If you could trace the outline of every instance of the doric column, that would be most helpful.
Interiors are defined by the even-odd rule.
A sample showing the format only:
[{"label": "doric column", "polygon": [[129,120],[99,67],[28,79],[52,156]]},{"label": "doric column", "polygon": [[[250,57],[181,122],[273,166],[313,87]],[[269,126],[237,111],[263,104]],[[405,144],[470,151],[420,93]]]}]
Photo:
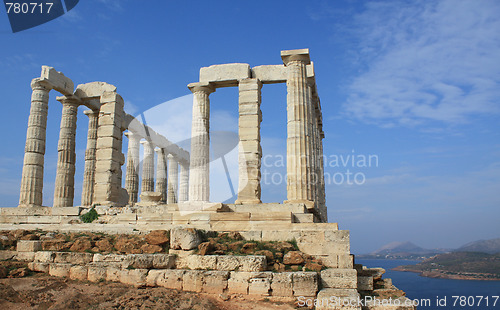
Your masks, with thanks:
[{"label": "doric column", "polygon": [[31,105],[27,131],[22,176],[20,194],[19,206],[42,206],[43,177],[47,119],[49,94],[51,87],[38,79],[34,79],[31,84],[32,90]]},{"label": "doric column", "polygon": [[85,160],[84,175],[82,192],[81,205],[84,206],[88,206],[92,205],[95,178],[96,156],[97,137],[98,121],[99,111],[87,110],[83,113],[88,116],[89,120],[87,140],[87,146],[85,154]]},{"label": "doric column", "polygon": [[180,165],[179,179],[179,202],[183,202],[188,201],[189,183],[189,163],[185,162],[186,161],[182,161],[178,164]]},{"label": "doric column", "polygon": [[189,184],[189,200],[193,201],[208,202],[210,190],[209,181],[209,125],[210,109],[209,94],[216,90],[208,83],[193,83],[188,85],[193,95],[192,131],[190,161]]},{"label": "doric column", "polygon": [[154,146],[152,142],[147,140],[144,140],[140,142],[143,144],[144,152],[143,160],[142,175],[142,180],[141,193],[148,192],[154,192]]},{"label": "doric column", "polygon": [[283,51],[282,50],[281,55],[284,63],[287,68],[287,198],[288,202],[311,202],[313,198],[310,183],[311,173],[312,169],[311,164],[311,150],[312,146],[310,137],[308,137],[310,125],[310,112],[311,98],[308,94],[307,77],[306,67],[310,62],[308,49]]},{"label": "doric column", "polygon": [[260,185],[261,171],[260,172],[261,165],[262,151],[260,143],[260,125],[262,118],[262,114],[260,108],[262,83],[257,79],[245,79],[239,81],[239,152],[238,156],[239,162],[239,176],[237,204],[242,204],[261,203],[261,189]]},{"label": "doric column", "polygon": [[129,131],[124,134],[128,137],[127,165],[126,169],[125,188],[129,195],[129,205],[133,205],[138,202],[139,179],[139,153],[140,145],[139,143],[142,137],[130,131]]},{"label": "doric column", "polygon": [[176,157],[171,154],[167,155],[168,161],[168,185],[167,204],[176,203],[178,202],[178,161]]},{"label": "doric column", "polygon": [[58,157],[54,196],[54,200],[53,207],[72,207],[74,198],[74,180],[76,156],[75,151],[75,143],[78,107],[80,103],[76,97],[69,96],[57,97],[57,100],[63,104],[58,147]]},{"label": "doric column", "polygon": [[166,155],[164,149],[160,148],[158,148],[154,150],[157,154],[156,183],[156,192],[161,193],[162,197],[161,202],[165,203],[167,199],[167,160]]},{"label": "doric column", "polygon": [[307,99],[311,104],[306,105],[308,117],[307,118],[308,121],[306,129],[306,136],[309,141],[308,145],[310,149],[309,153],[310,155],[310,168],[311,166],[310,174],[309,189],[311,192],[311,201],[312,199],[317,207],[318,202],[319,188],[318,189],[319,181],[317,167],[318,167],[317,162],[317,133],[316,112],[315,108],[313,104],[313,100],[312,96],[315,85],[314,78],[308,78],[307,83]]}]

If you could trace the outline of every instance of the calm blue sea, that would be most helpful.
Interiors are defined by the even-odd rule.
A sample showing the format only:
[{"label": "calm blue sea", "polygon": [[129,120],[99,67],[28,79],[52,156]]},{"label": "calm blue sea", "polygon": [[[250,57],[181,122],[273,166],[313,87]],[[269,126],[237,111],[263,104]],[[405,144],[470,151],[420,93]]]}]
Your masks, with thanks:
[{"label": "calm blue sea", "polygon": [[[462,310],[471,309],[500,309],[500,297],[494,306],[495,298],[492,296],[500,296],[500,281],[485,281],[463,280],[438,279],[422,277],[415,273],[394,271],[389,270],[397,266],[416,264],[418,261],[398,260],[362,259],[356,259],[356,264],[362,264],[368,267],[381,267],[387,270],[383,278],[391,278],[395,286],[406,292],[408,298],[422,300],[430,300],[430,306],[423,306],[422,301],[417,309],[436,309],[440,310],[449,309],[458,309]],[[457,299],[452,296],[464,296]],[[487,296],[489,305],[486,304],[486,298]],[[483,300],[476,296],[483,296]],[[437,300],[441,300],[439,306]]]}]

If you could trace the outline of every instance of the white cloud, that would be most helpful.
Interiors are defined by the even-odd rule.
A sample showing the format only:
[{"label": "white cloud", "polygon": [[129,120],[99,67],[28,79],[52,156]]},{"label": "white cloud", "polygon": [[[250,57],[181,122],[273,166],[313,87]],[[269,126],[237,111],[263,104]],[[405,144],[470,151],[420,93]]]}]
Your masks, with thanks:
[{"label": "white cloud", "polygon": [[430,120],[448,124],[457,124],[467,122],[474,116],[500,113],[500,25],[500,3],[493,1],[457,1],[448,0],[433,2],[412,2],[404,6],[399,2],[373,2],[366,4],[366,10],[354,18],[354,33],[359,39],[359,65],[363,68],[362,73],[353,79],[349,87],[350,94],[343,107],[345,113],[349,116],[386,127],[398,125],[409,126],[417,126],[426,123]]}]

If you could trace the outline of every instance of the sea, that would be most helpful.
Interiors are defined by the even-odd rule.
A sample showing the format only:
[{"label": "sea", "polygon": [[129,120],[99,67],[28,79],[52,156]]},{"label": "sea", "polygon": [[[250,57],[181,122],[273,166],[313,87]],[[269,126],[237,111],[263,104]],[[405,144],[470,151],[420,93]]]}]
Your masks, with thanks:
[{"label": "sea", "polygon": [[418,273],[395,271],[390,269],[402,265],[409,265],[418,263],[418,261],[406,260],[363,259],[362,259],[356,259],[356,263],[369,267],[383,267],[386,271],[383,277],[392,279],[393,284],[398,288],[406,292],[406,296],[417,306],[417,309],[435,309],[439,310],[452,309],[462,310],[475,309],[496,309],[500,310],[500,281],[461,280],[441,279],[422,277]]}]

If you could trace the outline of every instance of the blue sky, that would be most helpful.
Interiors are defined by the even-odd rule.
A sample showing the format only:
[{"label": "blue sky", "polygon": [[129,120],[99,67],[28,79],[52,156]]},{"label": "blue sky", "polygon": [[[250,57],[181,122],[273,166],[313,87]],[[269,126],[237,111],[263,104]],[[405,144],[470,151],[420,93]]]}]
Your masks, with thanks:
[{"label": "blue sky", "polygon": [[[281,63],[280,50],[308,47],[315,65],[316,80],[323,110],[325,138],[324,151],[329,161],[325,171],[329,176],[351,173],[365,176],[363,184],[339,184],[338,178],[326,186],[330,222],[339,222],[340,228],[351,230],[352,253],[369,252],[389,242],[409,240],[423,247],[457,247],[470,241],[500,237],[500,7],[499,1],[216,1],[188,1],[87,0],[81,2],[66,15],[35,28],[12,35],[6,13],[0,13],[0,74],[3,112],[0,124],[2,147],[0,155],[0,206],[17,206],[31,89],[30,80],[39,75],[41,65],[53,66],[78,84],[94,81],[105,81],[116,86],[124,99],[128,113],[142,113],[171,140],[180,141],[189,136],[191,99],[186,84],[197,81],[200,67],[223,63],[242,62],[252,66]],[[284,172],[276,162],[286,151],[286,86],[266,84],[263,89],[262,145],[269,164],[262,169],[271,174]],[[237,131],[237,88],[226,88],[211,95],[211,130]],[[44,203],[49,205],[52,200],[61,107],[52,91],[49,107]],[[80,198],[87,120],[81,112],[78,119],[76,204]],[[378,162],[370,167],[335,165],[333,158],[376,155]],[[284,184],[263,186],[263,200],[267,202],[283,201],[286,197]],[[234,149],[227,157],[233,182],[238,182],[234,167],[237,160]],[[211,178],[224,181],[220,168],[213,167]]]}]

